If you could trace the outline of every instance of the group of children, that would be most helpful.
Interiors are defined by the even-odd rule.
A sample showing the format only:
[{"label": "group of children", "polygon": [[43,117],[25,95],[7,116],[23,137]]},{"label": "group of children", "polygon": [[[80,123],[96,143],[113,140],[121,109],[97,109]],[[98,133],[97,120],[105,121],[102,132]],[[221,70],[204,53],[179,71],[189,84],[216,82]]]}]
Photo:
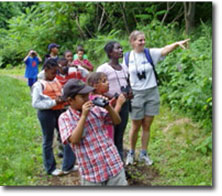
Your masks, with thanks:
[{"label": "group of children", "polygon": [[[78,46],[77,53],[73,58],[72,51],[66,51],[63,58],[58,58],[59,45],[53,43],[48,46],[49,54],[46,55],[43,65],[43,70],[39,73],[37,81],[38,64],[42,60],[36,52],[31,50],[28,55],[24,60],[27,66],[25,75],[28,79],[28,84],[32,89],[32,106],[38,110],[38,118],[41,125],[43,136],[43,159],[45,168],[47,173],[53,175],[59,175],[66,174],[78,168],[81,178],[81,185],[88,185],[100,186],[109,185],[127,185],[123,159],[123,136],[128,120],[128,114],[130,114],[131,122],[131,128],[129,132],[130,148],[126,158],[126,165],[134,163],[135,157],[135,150],[140,128],[142,128],[141,141],[142,142],[139,160],[147,165],[152,165],[153,162],[148,155],[147,149],[150,136],[150,128],[155,116],[159,114],[160,99],[157,82],[157,76],[155,70],[155,65],[178,47],[185,49],[185,45],[188,43],[189,39],[178,41],[160,48],[145,48],[145,33],[135,30],[130,34],[129,39],[132,48],[131,52],[127,52],[124,58],[122,46],[118,42],[112,41],[106,44],[104,48],[109,61],[97,67],[96,72],[92,72],[94,68],[84,55],[84,49]],[[64,146],[63,151],[63,161],[62,170],[57,169],[52,146],[53,141],[54,129],[56,129]],[[118,63],[120,58],[123,58],[123,64]],[[77,166],[74,165],[77,159]],[[73,59],[76,55],[78,59]]]},{"label": "group of children", "polygon": [[[121,88],[127,86],[127,69],[118,70],[123,73],[112,73],[111,76],[118,80],[120,86],[113,86],[113,84],[109,84],[109,75],[101,69],[94,73],[92,64],[87,60],[82,47],[78,47],[77,52],[77,59],[73,60],[72,51],[66,51],[63,58],[58,58],[58,53],[59,45],[53,43],[48,46],[49,53],[45,58],[43,65],[43,70],[35,77],[35,83],[29,82],[29,86],[32,87],[32,106],[37,109],[37,115],[42,129],[43,139],[43,158],[45,170],[49,174],[57,176],[69,173],[78,169],[81,176],[81,185],[88,185],[100,186],[109,185],[127,185],[123,161],[123,135],[128,119],[128,97],[122,93]],[[56,163],[52,147],[55,128],[64,146],[63,151],[63,159],[62,170],[56,168]],[[24,60],[28,68],[27,59],[32,62],[37,58],[39,63],[41,60],[38,54],[32,55],[30,51],[28,56]],[[122,49],[119,56],[105,49],[110,60],[110,55],[117,59],[122,58]],[[108,104],[99,107],[94,101],[98,98]],[[111,43],[113,46],[118,43]],[[35,67],[38,65],[36,62]]]}]

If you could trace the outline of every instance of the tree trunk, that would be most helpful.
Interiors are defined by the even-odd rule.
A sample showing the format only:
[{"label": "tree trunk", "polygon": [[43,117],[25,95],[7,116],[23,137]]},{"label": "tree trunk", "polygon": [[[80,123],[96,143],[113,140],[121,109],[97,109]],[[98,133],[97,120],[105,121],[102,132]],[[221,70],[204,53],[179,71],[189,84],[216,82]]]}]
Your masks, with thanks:
[{"label": "tree trunk", "polygon": [[129,28],[126,16],[125,12],[126,14],[125,9],[125,2],[122,3],[120,3],[121,10],[123,19],[125,26],[125,28],[128,34],[130,34]]},{"label": "tree trunk", "polygon": [[161,21],[161,25],[162,24],[164,23],[167,16],[170,11],[176,4],[176,2],[173,2],[171,6],[170,7],[171,2],[166,2],[166,6],[167,5],[166,11]]},{"label": "tree trunk", "polygon": [[187,34],[191,34],[190,33],[194,27],[195,15],[195,2],[184,2],[184,13],[185,17],[186,31]]}]

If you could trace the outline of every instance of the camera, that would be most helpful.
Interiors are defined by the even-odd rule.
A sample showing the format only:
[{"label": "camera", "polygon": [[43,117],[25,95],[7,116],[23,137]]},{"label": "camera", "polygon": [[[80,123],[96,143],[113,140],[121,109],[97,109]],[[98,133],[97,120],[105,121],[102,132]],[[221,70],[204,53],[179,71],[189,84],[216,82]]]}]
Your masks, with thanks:
[{"label": "camera", "polygon": [[127,87],[121,86],[121,91],[127,99],[132,99],[133,97],[132,89],[129,85],[125,86]]},{"label": "camera", "polygon": [[31,52],[32,57],[33,56],[36,56],[36,52],[32,51],[34,52]]},{"label": "camera", "polygon": [[139,80],[146,79],[146,76],[145,71],[142,71],[142,73],[137,73],[137,76]]},{"label": "camera", "polygon": [[93,99],[92,102],[93,104],[100,107],[104,107],[108,105],[109,103],[110,102],[100,97],[97,97]]}]

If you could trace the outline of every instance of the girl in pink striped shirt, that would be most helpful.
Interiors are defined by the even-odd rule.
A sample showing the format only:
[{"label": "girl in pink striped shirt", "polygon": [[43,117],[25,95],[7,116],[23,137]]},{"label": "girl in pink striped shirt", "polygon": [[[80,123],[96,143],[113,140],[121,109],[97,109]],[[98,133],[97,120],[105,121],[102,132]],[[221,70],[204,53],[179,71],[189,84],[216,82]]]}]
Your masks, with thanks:
[{"label": "girl in pink striped shirt", "polygon": [[[93,87],[95,90],[90,94],[89,99],[92,100],[96,97],[100,96],[100,95],[108,97],[110,100],[110,102],[113,106],[115,103],[115,107],[114,110],[119,113],[123,104],[126,100],[125,96],[122,94],[119,95],[117,99],[117,97],[112,97],[108,94],[109,88],[109,84],[106,73],[101,72],[93,72],[89,74],[87,78],[87,83],[88,85]],[[114,139],[114,129],[113,125],[106,125],[108,135],[113,141]]]}]

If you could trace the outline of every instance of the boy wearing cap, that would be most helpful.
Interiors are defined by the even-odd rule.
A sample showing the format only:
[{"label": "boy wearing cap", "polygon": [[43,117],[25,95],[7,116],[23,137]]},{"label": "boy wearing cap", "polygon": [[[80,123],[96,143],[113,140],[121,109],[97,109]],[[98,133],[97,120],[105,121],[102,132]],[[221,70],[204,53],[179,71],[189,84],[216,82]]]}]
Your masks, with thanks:
[{"label": "boy wearing cap", "polygon": [[88,186],[115,186],[113,185],[122,186],[127,185],[123,164],[116,148],[111,138],[108,137],[106,131],[105,124],[119,124],[121,120],[118,113],[113,109],[111,105],[108,105],[103,108],[93,105],[92,101],[89,101],[89,93],[95,89],[86,85],[79,80],[74,79],[70,79],[65,85],[63,89],[63,98],[67,100],[70,106],[67,111],[60,115],[59,120],[59,127],[62,140],[64,144],[69,143],[76,155],[78,161],[81,178],[81,184]]},{"label": "boy wearing cap", "polygon": [[[56,60],[56,62],[59,58],[58,54],[59,52],[59,47],[61,46],[55,43],[52,43],[48,45],[48,53],[45,55],[43,63],[44,62],[45,64],[46,60],[48,60],[50,58]],[[44,67],[41,68],[44,69]]]},{"label": "boy wearing cap", "polygon": [[60,45],[59,45],[55,43],[52,43],[48,45],[48,50],[50,54],[49,53],[50,57],[51,58],[52,58],[56,60],[58,59],[58,54]]}]

